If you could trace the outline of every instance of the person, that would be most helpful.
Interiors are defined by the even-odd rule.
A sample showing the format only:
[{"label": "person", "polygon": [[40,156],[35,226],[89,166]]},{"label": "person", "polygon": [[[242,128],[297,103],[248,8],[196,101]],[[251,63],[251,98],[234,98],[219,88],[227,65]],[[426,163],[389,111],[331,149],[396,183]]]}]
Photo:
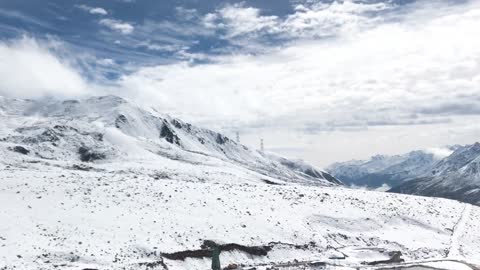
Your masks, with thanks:
[{"label": "person", "polygon": [[219,259],[220,253],[220,247],[216,246],[213,248],[212,255],[212,270],[221,270],[220,257]]}]

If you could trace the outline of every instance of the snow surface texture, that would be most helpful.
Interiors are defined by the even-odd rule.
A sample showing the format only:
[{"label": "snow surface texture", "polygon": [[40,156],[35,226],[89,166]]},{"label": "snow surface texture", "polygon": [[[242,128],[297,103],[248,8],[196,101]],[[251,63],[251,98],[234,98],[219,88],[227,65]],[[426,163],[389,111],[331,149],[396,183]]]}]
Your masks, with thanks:
[{"label": "snow surface texture", "polygon": [[327,173],[301,161],[294,161],[272,154],[251,150],[218,133],[199,128],[153,111],[141,109],[119,98],[110,96],[77,101],[39,101],[0,99],[0,265],[1,269],[210,269],[211,258],[204,245],[207,239],[225,247],[220,256],[223,267],[231,263],[265,269],[273,264],[284,269],[346,269],[387,267],[393,264],[375,266],[375,262],[386,262],[401,255],[405,267],[424,265],[446,269],[474,269],[474,264],[480,264],[480,208],[449,200],[343,188],[338,181]]},{"label": "snow surface texture", "polygon": [[413,180],[406,182],[390,190],[393,192],[450,198],[478,205],[480,205],[480,143],[474,143],[476,144],[464,146],[459,148],[450,155],[439,162],[431,168],[430,173]]}]

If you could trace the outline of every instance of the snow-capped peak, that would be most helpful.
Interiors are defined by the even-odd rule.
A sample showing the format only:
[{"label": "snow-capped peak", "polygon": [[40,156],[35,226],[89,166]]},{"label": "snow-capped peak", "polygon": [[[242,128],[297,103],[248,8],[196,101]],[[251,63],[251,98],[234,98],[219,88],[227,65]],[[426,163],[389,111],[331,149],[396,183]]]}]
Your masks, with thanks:
[{"label": "snow-capped peak", "polygon": [[436,196],[455,199],[476,204],[480,203],[480,142],[469,145],[459,147],[450,155],[439,161],[436,165],[431,168],[429,173],[395,187],[391,191],[395,192],[424,195]]},{"label": "snow-capped peak", "polygon": [[122,98],[114,96],[103,96],[77,100],[22,100],[2,99],[0,105],[7,125],[2,134],[5,142],[31,150],[29,155],[56,160],[61,159],[73,160],[83,159],[89,161],[100,159],[104,162],[136,158],[151,159],[157,156],[201,164],[200,159],[218,160],[236,166],[287,182],[302,182],[310,184],[329,185],[341,183],[325,172],[303,162],[277,158],[249,148],[219,133],[187,123],[179,119],[142,108]]},{"label": "snow-capped peak", "polygon": [[349,161],[342,163],[335,163],[328,167],[327,171],[345,183],[356,186],[364,186],[370,188],[378,188],[387,185],[391,187],[397,185],[403,181],[428,173],[431,167],[439,161],[440,157],[431,153],[430,151],[422,150],[417,150],[401,155],[395,155],[391,156],[383,155],[376,155],[367,160],[361,161],[362,160]]}]

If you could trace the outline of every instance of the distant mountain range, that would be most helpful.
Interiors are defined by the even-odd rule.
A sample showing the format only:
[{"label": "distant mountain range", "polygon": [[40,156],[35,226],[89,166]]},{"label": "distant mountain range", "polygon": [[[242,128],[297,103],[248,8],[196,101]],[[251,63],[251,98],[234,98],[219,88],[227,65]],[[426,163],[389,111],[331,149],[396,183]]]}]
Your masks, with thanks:
[{"label": "distant mountain range", "polygon": [[449,198],[480,205],[480,143],[463,146],[457,145],[446,147],[440,155],[437,151],[423,150],[413,151],[403,155],[388,156],[384,155],[378,155],[364,161],[356,160],[332,164],[326,170],[347,185],[375,189],[381,189],[392,192]]},{"label": "distant mountain range", "polygon": [[372,157],[368,160],[355,160],[333,164],[325,169],[347,185],[371,188],[373,189],[397,186],[405,180],[414,178],[420,175],[427,173],[433,165],[443,158],[429,151],[413,151],[406,154],[390,156],[386,155],[377,155]]},{"label": "distant mountain range", "polygon": [[436,163],[426,175],[421,175],[415,179],[403,183],[391,189],[390,192],[402,193],[428,196],[441,197],[453,199],[479,205],[480,203],[480,143],[477,142],[476,144],[460,147],[450,155]]}]

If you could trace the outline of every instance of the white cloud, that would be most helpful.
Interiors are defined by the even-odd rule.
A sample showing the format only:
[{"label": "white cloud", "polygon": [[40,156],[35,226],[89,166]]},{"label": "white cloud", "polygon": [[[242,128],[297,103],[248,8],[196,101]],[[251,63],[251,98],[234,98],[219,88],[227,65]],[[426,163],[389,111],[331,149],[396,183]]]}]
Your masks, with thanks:
[{"label": "white cloud", "polygon": [[215,13],[209,13],[204,18],[204,22],[207,27],[224,29],[228,30],[228,37],[233,37],[246,34],[249,34],[260,31],[267,31],[272,32],[277,31],[278,20],[278,16],[261,16],[259,9],[251,7],[246,7],[242,4],[236,4],[232,5],[227,5]]},{"label": "white cloud", "polygon": [[103,58],[105,59],[100,59],[96,61],[97,63],[98,64],[104,66],[114,66],[116,64],[114,60],[109,58]]},{"label": "white cloud", "polygon": [[49,96],[63,97],[84,95],[93,93],[93,89],[85,81],[79,73],[67,63],[50,52],[48,48],[39,44],[35,40],[25,37],[11,43],[0,43],[0,84],[0,95],[14,97],[27,98]]},{"label": "white cloud", "polygon": [[426,152],[430,153],[439,158],[444,158],[448,156],[454,152],[452,149],[446,148],[436,147],[432,147],[434,148],[429,148],[425,150]]},{"label": "white cloud", "polygon": [[276,16],[263,16],[261,10],[253,7],[247,7],[244,3],[227,5],[213,13],[206,14],[203,18],[203,22],[206,27],[216,29],[225,30],[227,39],[256,34],[262,39],[262,34],[275,34],[291,38],[315,38],[341,34],[345,32],[351,33],[358,30],[372,25],[381,21],[381,17],[375,16],[367,16],[367,13],[383,11],[393,7],[384,3],[379,3],[369,4],[352,2],[354,1],[346,1],[327,3],[318,2],[310,5],[299,5],[295,7],[295,12],[283,18]]},{"label": "white cloud", "polygon": [[129,23],[118,20],[112,19],[103,19],[98,22],[102,25],[107,27],[111,29],[119,32],[123,34],[131,34],[134,30],[134,26]]},{"label": "white cloud", "polygon": [[108,13],[105,9],[97,7],[98,8],[92,8],[89,12],[92,14],[107,15]]},{"label": "white cloud", "polygon": [[154,43],[147,41],[143,41],[136,45],[136,46],[141,48],[145,48],[152,51],[166,52],[174,54],[182,51],[188,49],[188,47],[182,44],[160,44]]},{"label": "white cloud", "polygon": [[[436,116],[422,115],[422,108],[427,104],[431,105],[443,102],[461,102],[478,92],[480,63],[480,7],[459,9],[447,14],[436,14],[433,10],[428,19],[415,19],[415,13],[406,18],[406,23],[386,23],[372,29],[332,40],[298,43],[260,56],[238,55],[217,58],[213,63],[201,65],[178,64],[145,68],[134,74],[123,78],[123,83],[134,89],[144,89],[145,95],[160,96],[181,113],[189,111],[191,107],[219,118],[210,108],[223,108],[221,117],[253,121],[266,117],[281,117],[293,114],[309,119],[319,119],[319,123],[336,123],[340,125],[377,124],[406,124]],[[188,97],[197,99],[195,107],[187,101]],[[413,27],[411,19],[418,21]]]},{"label": "white cloud", "polygon": [[[380,128],[394,130],[387,134],[406,134],[400,130],[413,131],[406,126],[416,127],[429,136],[438,136],[440,144],[453,143],[446,140],[455,137],[467,142],[465,137],[453,134],[451,127],[478,121],[478,115],[471,109],[468,118],[457,108],[468,101],[471,107],[480,106],[480,94],[478,90],[480,69],[480,4],[476,2],[457,6],[416,6],[393,22],[383,21],[379,17],[375,26],[353,17],[366,10],[384,9],[384,6],[341,6],[342,14],[348,13],[347,25],[357,22],[362,27],[348,26],[349,31],[342,30],[340,35],[332,39],[313,41],[299,41],[262,55],[234,55],[215,58],[211,64],[191,65],[184,63],[144,68],[133,74],[123,77],[120,83],[124,93],[138,100],[155,105],[167,112],[218,128],[247,128],[267,131],[266,137],[284,132],[294,133],[303,138],[316,138],[325,131],[341,131],[345,145],[349,145],[348,137],[357,135],[369,130],[381,135]],[[420,142],[429,144],[429,139],[418,140],[419,133],[394,146],[387,138],[381,146],[398,151],[400,146],[406,149],[425,148]],[[246,24],[230,30],[232,36],[258,30],[272,21],[262,21],[256,26]],[[232,18],[259,17],[258,11],[242,11],[242,16]],[[371,155],[374,149],[366,143],[359,151]],[[302,147],[319,150],[320,141],[306,147],[304,140]],[[338,137],[333,145],[338,148],[342,139]],[[434,127],[443,127],[438,135]],[[312,130],[311,134],[305,135],[305,128]],[[346,159],[350,159],[352,154],[344,152]],[[474,133],[465,131],[471,140]],[[281,147],[285,145],[277,144],[272,147]]]},{"label": "white cloud", "polygon": [[197,19],[199,16],[198,11],[195,9],[190,9],[179,6],[180,7],[176,7],[175,10],[176,15],[179,20],[185,20],[187,21]]},{"label": "white cloud", "polygon": [[[373,190],[381,192],[385,192],[391,189],[391,188],[388,184],[384,183],[379,187],[371,190]],[[354,184],[351,184],[350,187],[351,188],[365,190],[370,190],[370,188],[366,186],[358,186]]]},{"label": "white cloud", "polygon": [[365,14],[375,12],[384,11],[392,7],[385,3],[375,3],[369,4],[356,2],[347,0],[339,2],[335,1],[329,4],[319,2],[308,6],[298,5],[294,14],[288,16],[281,24],[282,30],[288,35],[296,37],[308,37],[315,36],[320,37],[348,33],[352,33],[364,28],[381,22],[382,17],[376,16],[368,16]]},{"label": "white cloud", "polygon": [[76,7],[81,9],[85,11],[91,13],[89,14],[104,15],[108,15],[108,12],[104,9],[100,7],[92,7],[85,5],[77,5]]}]

